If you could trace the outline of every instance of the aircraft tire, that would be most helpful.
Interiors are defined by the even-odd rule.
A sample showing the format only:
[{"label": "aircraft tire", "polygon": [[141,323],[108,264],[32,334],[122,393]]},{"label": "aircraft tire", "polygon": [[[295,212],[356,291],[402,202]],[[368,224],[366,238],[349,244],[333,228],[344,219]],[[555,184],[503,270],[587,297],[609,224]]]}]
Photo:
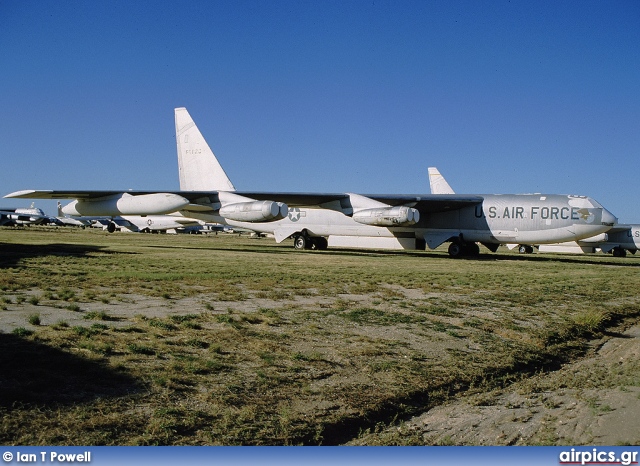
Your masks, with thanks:
[{"label": "aircraft tire", "polygon": [[318,238],[313,238],[313,241],[315,245],[318,250],[326,250],[328,247],[328,242],[327,238],[323,237],[316,237]]},{"label": "aircraft tire", "polygon": [[307,248],[308,246],[308,240],[304,235],[300,234],[295,236],[294,237],[294,248],[297,250],[303,250]]},{"label": "aircraft tire", "polygon": [[469,243],[464,246],[463,250],[465,254],[465,255],[472,256],[478,256],[480,253],[480,249],[477,243]]},{"label": "aircraft tire", "polygon": [[114,233],[116,229],[116,224],[114,222],[110,222],[107,227],[107,232],[112,233]]},{"label": "aircraft tire", "polygon": [[457,242],[451,242],[448,248],[448,252],[451,258],[458,258],[463,256],[464,254],[463,248],[461,244]]},{"label": "aircraft tire", "polygon": [[612,250],[613,257],[626,257],[626,250],[623,248],[617,247]]}]

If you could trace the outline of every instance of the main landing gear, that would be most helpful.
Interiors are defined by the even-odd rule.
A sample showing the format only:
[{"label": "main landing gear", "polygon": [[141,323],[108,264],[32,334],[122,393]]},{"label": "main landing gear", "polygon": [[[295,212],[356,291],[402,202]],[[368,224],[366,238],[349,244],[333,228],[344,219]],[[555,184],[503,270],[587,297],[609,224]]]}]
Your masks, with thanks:
[{"label": "main landing gear", "polygon": [[460,241],[454,241],[450,243],[448,250],[449,255],[453,258],[466,257],[474,257],[480,255],[480,249],[477,243]]},{"label": "main landing gear", "polygon": [[534,252],[534,248],[532,246],[528,245],[519,245],[518,248],[518,252],[521,254],[531,254]]},{"label": "main landing gear", "polygon": [[328,246],[328,242],[327,238],[323,237],[313,237],[308,235],[304,233],[300,233],[293,236],[294,244],[294,248],[298,250],[326,250]]},{"label": "main landing gear", "polygon": [[627,251],[623,248],[619,247],[615,247],[611,252],[614,257],[626,257],[626,253]]}]

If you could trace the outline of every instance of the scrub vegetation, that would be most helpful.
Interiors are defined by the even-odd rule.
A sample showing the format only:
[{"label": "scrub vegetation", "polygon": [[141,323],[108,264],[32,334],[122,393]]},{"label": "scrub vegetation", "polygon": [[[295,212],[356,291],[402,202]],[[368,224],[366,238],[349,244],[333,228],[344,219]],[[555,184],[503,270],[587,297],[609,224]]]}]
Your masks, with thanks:
[{"label": "scrub vegetation", "polygon": [[65,229],[0,229],[0,444],[57,445],[315,445],[342,444],[469,393],[488,392],[560,366],[584,354],[591,339],[616,326],[640,318],[640,257],[544,255],[521,256],[506,250],[471,260],[451,260],[445,250],[424,252],[336,250],[299,252],[286,242],[229,235],[208,236],[121,234]]}]

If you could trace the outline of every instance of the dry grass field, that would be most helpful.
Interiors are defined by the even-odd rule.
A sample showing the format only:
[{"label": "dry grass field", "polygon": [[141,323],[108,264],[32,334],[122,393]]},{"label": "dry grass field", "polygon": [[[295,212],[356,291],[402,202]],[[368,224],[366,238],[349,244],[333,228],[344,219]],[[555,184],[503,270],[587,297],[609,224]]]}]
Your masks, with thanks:
[{"label": "dry grass field", "polygon": [[[483,438],[440,435],[409,420],[463,402],[475,407],[495,402],[519,404],[506,392],[512,388],[526,400],[535,392],[543,405],[548,399],[539,394],[575,389],[594,407],[594,417],[608,413],[591,389],[601,385],[637,396],[640,378],[634,364],[600,365],[585,377],[575,372],[571,382],[557,375],[640,321],[640,257],[545,255],[521,256],[506,250],[471,260],[451,260],[444,251],[418,252],[335,250],[302,252],[264,237],[110,234],[99,231],[48,228],[0,229],[0,443],[9,445],[235,445],[440,444],[562,444],[577,440],[555,430],[544,430],[533,414],[522,422],[539,434]],[[469,432],[481,424],[479,420],[464,427]],[[582,436],[578,441],[595,442],[595,437]]]}]

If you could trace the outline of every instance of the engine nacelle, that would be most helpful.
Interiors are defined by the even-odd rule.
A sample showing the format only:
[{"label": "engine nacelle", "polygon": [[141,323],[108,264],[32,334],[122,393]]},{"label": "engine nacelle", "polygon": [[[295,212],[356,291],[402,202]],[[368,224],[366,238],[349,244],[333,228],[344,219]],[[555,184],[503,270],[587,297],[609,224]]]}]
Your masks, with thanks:
[{"label": "engine nacelle", "polygon": [[288,215],[288,206],[283,203],[271,201],[252,201],[248,202],[243,202],[228,204],[219,209],[219,215],[226,219],[245,222],[267,222],[280,220],[284,218]]},{"label": "engine nacelle", "polygon": [[420,218],[419,210],[405,206],[397,206],[395,207],[365,209],[354,213],[352,217],[356,222],[368,225],[377,226],[406,226],[416,224]]},{"label": "engine nacelle", "polygon": [[75,216],[108,216],[131,215],[160,215],[174,212],[183,208],[189,204],[189,201],[180,195],[169,193],[157,193],[137,195],[133,195],[126,193],[122,193],[117,195],[93,199],[84,199],[76,200],[67,205],[62,208],[62,212],[68,215]]}]

